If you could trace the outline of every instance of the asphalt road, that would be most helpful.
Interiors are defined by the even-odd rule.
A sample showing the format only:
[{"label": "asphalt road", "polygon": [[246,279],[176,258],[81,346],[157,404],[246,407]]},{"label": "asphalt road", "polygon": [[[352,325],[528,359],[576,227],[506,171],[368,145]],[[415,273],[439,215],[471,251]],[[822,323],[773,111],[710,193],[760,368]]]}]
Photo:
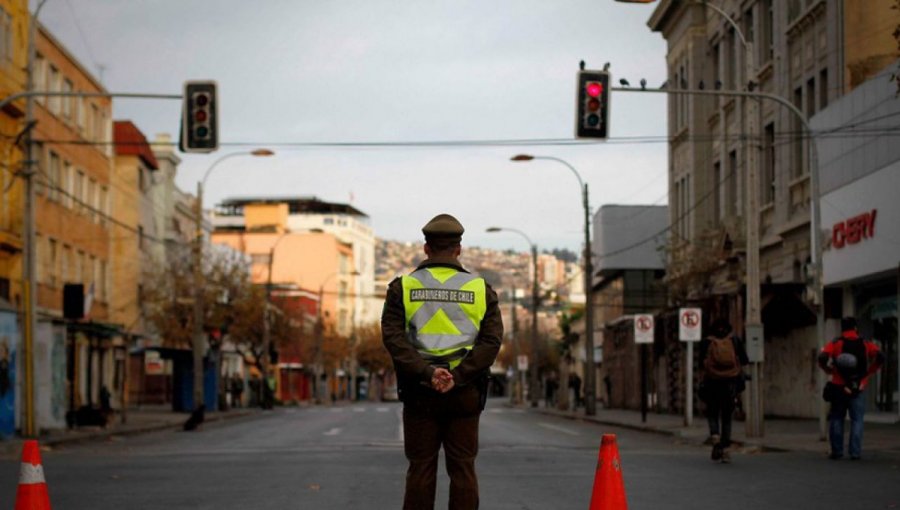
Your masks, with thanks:
[{"label": "asphalt road", "polygon": [[[400,403],[363,403],[343,406],[281,409],[255,417],[210,425],[195,433],[165,432],[71,445],[42,453],[54,509],[260,509],[291,508],[314,509],[393,509],[401,507],[405,467],[400,426]],[[501,400],[491,401],[482,418],[481,450],[478,461],[483,509],[588,509],[601,434],[617,434],[630,509],[712,509],[805,508],[826,509],[900,508],[900,455],[871,451],[863,461],[828,461],[821,455],[802,453],[735,454],[732,465],[712,464],[706,449],[665,436],[611,428],[509,408]],[[17,460],[0,460],[0,509],[13,506],[19,467]],[[448,478],[441,468],[437,508],[446,508]]]}]

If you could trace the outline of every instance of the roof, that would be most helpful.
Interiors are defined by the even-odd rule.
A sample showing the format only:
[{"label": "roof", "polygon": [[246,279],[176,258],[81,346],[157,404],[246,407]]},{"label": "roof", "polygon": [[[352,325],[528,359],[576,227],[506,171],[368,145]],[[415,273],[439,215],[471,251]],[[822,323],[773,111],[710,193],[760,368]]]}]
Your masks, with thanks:
[{"label": "roof", "polygon": [[218,207],[231,208],[240,207],[253,204],[288,204],[290,214],[343,214],[368,218],[368,215],[348,204],[327,202],[321,200],[314,196],[300,197],[285,197],[272,196],[268,197],[236,197],[223,200]]},{"label": "roof", "polygon": [[122,156],[126,155],[137,156],[151,169],[155,170],[159,168],[158,162],[144,134],[130,121],[114,121],[114,138],[116,154]]}]

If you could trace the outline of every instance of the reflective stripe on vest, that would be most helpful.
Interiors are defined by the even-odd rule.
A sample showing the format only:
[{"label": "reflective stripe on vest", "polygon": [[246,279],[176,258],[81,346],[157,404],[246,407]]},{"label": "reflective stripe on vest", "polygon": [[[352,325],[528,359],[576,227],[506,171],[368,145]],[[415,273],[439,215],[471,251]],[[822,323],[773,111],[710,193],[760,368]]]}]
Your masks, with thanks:
[{"label": "reflective stripe on vest", "polygon": [[410,275],[402,277],[403,296],[405,312],[406,331],[410,341],[424,358],[431,363],[445,363],[454,369],[473,346],[486,310],[486,284],[482,278],[448,267],[431,267],[417,270]]}]

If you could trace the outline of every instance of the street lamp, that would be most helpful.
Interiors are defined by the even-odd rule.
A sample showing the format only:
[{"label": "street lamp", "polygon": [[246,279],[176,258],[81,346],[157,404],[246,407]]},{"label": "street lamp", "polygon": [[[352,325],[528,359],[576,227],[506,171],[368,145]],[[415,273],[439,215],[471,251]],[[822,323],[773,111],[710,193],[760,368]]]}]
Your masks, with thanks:
[{"label": "street lamp", "polygon": [[203,334],[204,329],[203,304],[202,300],[205,284],[202,266],[203,220],[202,214],[203,208],[203,190],[210,173],[222,162],[230,158],[241,156],[265,157],[274,155],[274,152],[268,149],[261,148],[256,150],[230,153],[222,156],[214,161],[205,172],[202,179],[197,183],[197,195],[195,205],[196,228],[193,246],[193,257],[194,265],[193,269],[194,289],[193,312],[194,317],[193,324],[192,345],[193,349],[193,388],[194,408],[199,409],[204,402],[203,373]]},{"label": "street lamp", "polygon": [[317,318],[317,326],[316,331],[317,337],[316,360],[316,399],[317,403],[322,403],[322,392],[320,386],[322,365],[323,361],[322,352],[324,340],[324,323],[323,310],[324,286],[334,277],[341,274],[346,274],[350,276],[358,276],[362,274],[355,269],[349,273],[343,273],[339,270],[328,275],[320,282],[318,293]]},{"label": "street lamp", "polygon": [[[533,274],[532,283],[532,326],[531,330],[533,358],[532,362],[530,399],[532,407],[537,407],[539,402],[539,396],[538,392],[540,383],[538,369],[540,357],[540,353],[538,337],[538,322],[537,317],[539,302],[538,277],[537,252],[537,245],[522,231],[514,228],[504,227],[489,227],[486,232],[491,233],[495,233],[507,231],[515,233],[523,237],[529,245],[531,249],[532,265]],[[517,363],[514,363],[514,372],[518,370]]]},{"label": "street lamp", "polygon": [[592,256],[590,238],[590,212],[588,187],[574,167],[565,160],[551,156],[536,156],[525,154],[519,154],[510,159],[515,162],[526,162],[534,160],[546,160],[558,162],[571,170],[577,179],[582,193],[584,213],[584,264],[585,306],[585,347],[586,351],[585,370],[585,415],[592,416],[596,414],[595,379],[593,325],[593,297],[591,292],[593,276]]},{"label": "street lamp", "polygon": [[263,321],[264,328],[263,333],[263,343],[262,350],[263,354],[262,365],[263,368],[262,373],[264,377],[266,376],[271,358],[269,354],[271,342],[271,298],[273,263],[276,248],[281,241],[285,239],[290,232],[283,232],[277,239],[269,251],[267,275],[267,281],[265,289],[265,303]]}]

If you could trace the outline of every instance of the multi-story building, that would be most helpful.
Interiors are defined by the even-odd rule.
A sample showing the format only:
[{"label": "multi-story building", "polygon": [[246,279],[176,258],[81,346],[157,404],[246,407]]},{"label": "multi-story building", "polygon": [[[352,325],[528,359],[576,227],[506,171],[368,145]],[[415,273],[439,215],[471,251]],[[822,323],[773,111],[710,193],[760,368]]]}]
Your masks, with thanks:
[{"label": "multi-story building", "polygon": [[[728,317],[740,333],[745,322],[746,215],[758,215],[762,319],[765,329],[765,413],[788,416],[815,416],[818,412],[814,359],[816,303],[810,288],[810,163],[803,122],[787,108],[772,100],[749,101],[727,96],[671,94],[669,102],[669,157],[670,235],[668,279],[675,304],[690,302],[704,307],[708,316]],[[898,53],[891,33],[896,27],[897,14],[890,1],[758,0],[717,2],[717,10],[698,1],[661,0],[649,20],[650,29],[661,33],[668,43],[667,65],[669,89],[756,90],[784,98],[808,119],[850,90]],[[759,188],[748,189],[748,164],[759,174]],[[750,192],[758,199],[759,211],[746,210]]]},{"label": "multi-story building", "polygon": [[249,217],[241,212],[247,204],[286,204],[288,212],[285,228],[293,233],[322,231],[333,235],[340,241],[351,246],[353,251],[354,269],[359,275],[354,281],[354,286],[351,290],[354,296],[353,310],[355,315],[352,319],[357,326],[379,322],[383,296],[375,295],[375,249],[376,241],[373,230],[368,221],[368,216],[351,205],[347,204],[325,202],[313,197],[243,197],[227,200],[219,205],[214,220],[215,227],[238,226]]},{"label": "multi-story building", "polygon": [[[0,130],[9,136],[0,141],[0,164],[3,170],[0,174],[0,218],[0,363],[5,369],[0,377],[5,378],[0,396],[0,438],[14,434],[16,419],[15,413],[17,388],[15,363],[20,335],[19,321],[17,313],[21,306],[21,287],[19,283],[22,279],[23,221],[23,189],[22,180],[16,177],[16,172],[20,169],[23,158],[21,148],[16,142],[19,133],[23,132],[22,120],[25,114],[25,100],[20,100],[6,104],[0,111]],[[1,0],[0,5],[0,97],[4,98],[25,89],[26,79],[26,39],[16,35],[27,33],[29,22],[28,2],[24,0]]]},{"label": "multi-story building", "polygon": [[152,329],[145,319],[143,298],[144,280],[160,269],[165,262],[164,227],[160,215],[165,216],[162,201],[158,200],[160,186],[156,174],[159,164],[144,135],[131,121],[114,121],[115,167],[111,181],[112,186],[111,211],[116,221],[112,229],[113,234],[110,243],[111,264],[113,279],[111,321],[123,325],[125,332],[134,339],[152,337]]},{"label": "multi-story building", "polygon": [[[37,328],[35,332],[37,387],[36,408],[39,427],[61,426],[67,410],[54,403],[67,402],[71,411],[98,405],[103,386],[110,392],[112,405],[119,407],[124,386],[124,346],[116,328],[110,325],[110,239],[113,220],[109,210],[112,158],[111,100],[103,97],[56,97],[36,99],[33,155],[37,161],[36,244],[37,270]],[[44,27],[38,27],[34,71],[35,89],[43,91],[103,93],[105,89]],[[85,294],[85,319],[77,322],[63,320],[63,288],[66,283],[83,284]]]},{"label": "multi-story building", "polygon": [[[846,137],[823,137],[818,143],[821,165],[822,217],[826,243],[823,255],[826,317],[835,320],[843,316],[857,317],[862,335],[878,343],[887,360],[882,370],[872,377],[866,395],[868,411],[890,411],[896,420],[900,408],[898,397],[900,340],[898,336],[898,284],[900,280],[900,204],[896,195],[900,187],[900,151],[893,136],[883,136],[896,130],[896,117],[900,115],[900,103],[896,98],[897,84],[890,79],[900,62],[895,61],[880,74],[857,86],[853,91],[830,105],[811,120],[814,130],[823,132],[846,131]],[[830,337],[836,337],[839,332],[832,330]]]}]

